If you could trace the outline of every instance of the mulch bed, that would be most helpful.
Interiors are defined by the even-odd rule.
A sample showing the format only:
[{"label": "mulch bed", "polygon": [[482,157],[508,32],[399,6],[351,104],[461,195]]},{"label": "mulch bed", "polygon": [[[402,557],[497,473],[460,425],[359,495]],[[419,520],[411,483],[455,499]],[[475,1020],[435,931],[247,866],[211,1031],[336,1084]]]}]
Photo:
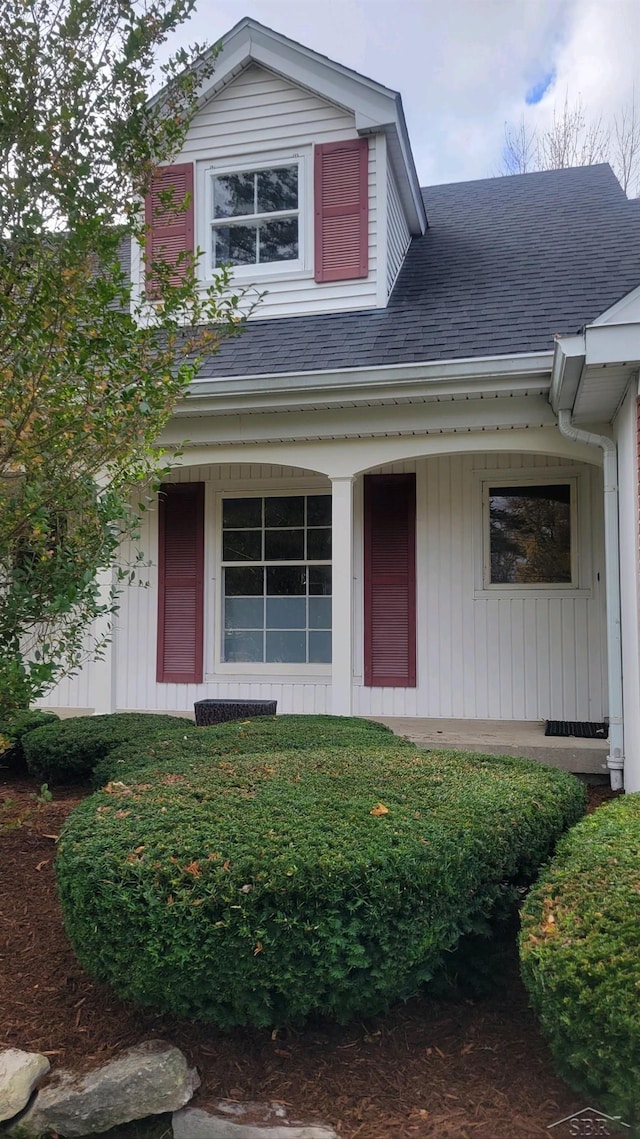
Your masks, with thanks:
[{"label": "mulch bed", "polygon": [[[549,1135],[548,1125],[586,1106],[554,1073],[550,1056],[540,1036],[518,976],[515,953],[505,975],[505,988],[486,1000],[448,1002],[426,997],[418,998],[380,1018],[342,1028],[324,1023],[298,1031],[238,1030],[225,1035],[211,1026],[146,1013],[114,997],[108,988],[93,983],[77,963],[64,935],[54,884],[55,838],[67,814],[88,791],[75,788],[55,789],[53,802],[39,802],[36,783],[0,773],[0,1045],[44,1052],[55,1067],[94,1068],[124,1048],[156,1035],[177,1044],[199,1069],[203,1084],[192,1103],[203,1108],[221,1099],[285,1102],[290,1118],[328,1122],[346,1139],[521,1139]],[[593,807],[612,796],[606,788],[591,789]]]}]

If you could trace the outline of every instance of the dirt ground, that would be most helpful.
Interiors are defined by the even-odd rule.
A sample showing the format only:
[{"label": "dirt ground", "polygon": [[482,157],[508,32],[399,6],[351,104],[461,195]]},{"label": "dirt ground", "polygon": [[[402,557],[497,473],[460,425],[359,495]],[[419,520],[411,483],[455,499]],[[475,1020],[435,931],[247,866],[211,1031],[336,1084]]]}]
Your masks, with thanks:
[{"label": "dirt ground", "polygon": [[[163,1037],[180,1047],[198,1068],[203,1082],[192,1103],[203,1108],[222,1099],[284,1102],[290,1118],[330,1123],[344,1139],[525,1139],[548,1135],[548,1125],[586,1106],[554,1073],[551,1058],[540,1036],[518,976],[514,952],[506,968],[503,989],[484,1000],[441,1001],[425,996],[399,1007],[386,1016],[343,1028],[325,1023],[275,1035],[266,1030],[238,1030],[224,1034],[212,1027],[141,1012],[91,981],[77,963],[65,937],[56,895],[53,869],[56,837],[68,812],[88,792],[74,788],[55,789],[53,801],[41,801],[36,783],[0,772],[0,1047],[44,1051],[55,1067],[92,1068],[127,1047],[150,1037]],[[611,795],[607,789],[591,789],[592,808]]]}]

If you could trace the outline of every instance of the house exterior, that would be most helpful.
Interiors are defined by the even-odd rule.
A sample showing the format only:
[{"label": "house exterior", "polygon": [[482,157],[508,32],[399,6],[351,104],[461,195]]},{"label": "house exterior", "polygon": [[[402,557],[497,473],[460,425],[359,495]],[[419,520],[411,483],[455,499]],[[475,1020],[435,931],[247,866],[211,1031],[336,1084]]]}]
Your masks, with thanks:
[{"label": "house exterior", "polygon": [[[640,366],[640,202],[628,201],[607,165],[419,189],[399,95],[245,18],[225,37],[213,76],[203,84],[200,106],[176,163],[159,171],[158,186],[189,194],[190,208],[160,230],[150,203],[151,238],[170,252],[200,247],[203,282],[231,260],[236,279],[265,293],[242,335],[205,362],[190,394],[178,407],[162,442],[182,449],[156,510],[147,513],[142,538],[150,562],[149,589],[126,588],[108,656],[54,689],[46,704],[75,712],[135,710],[190,711],[201,697],[277,699],[279,712],[530,720],[610,720],[613,779],[640,790],[640,648],[638,634],[638,370]],[[145,289],[143,251],[131,250],[133,287]]]}]

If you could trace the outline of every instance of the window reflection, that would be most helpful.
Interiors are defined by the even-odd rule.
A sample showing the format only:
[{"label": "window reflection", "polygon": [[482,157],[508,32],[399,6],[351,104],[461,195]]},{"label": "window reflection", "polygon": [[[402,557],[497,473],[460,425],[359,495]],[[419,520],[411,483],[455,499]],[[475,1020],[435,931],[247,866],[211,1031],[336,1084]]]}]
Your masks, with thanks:
[{"label": "window reflection", "polygon": [[490,584],[570,584],[572,580],[571,531],[571,487],[569,483],[551,485],[529,486],[504,486],[489,488],[490,548]]},{"label": "window reflection", "polygon": [[[331,497],[327,495],[293,495],[223,500],[223,659],[230,662],[299,663],[327,663],[331,661],[331,528]],[[254,565],[235,564],[251,561]]]}]

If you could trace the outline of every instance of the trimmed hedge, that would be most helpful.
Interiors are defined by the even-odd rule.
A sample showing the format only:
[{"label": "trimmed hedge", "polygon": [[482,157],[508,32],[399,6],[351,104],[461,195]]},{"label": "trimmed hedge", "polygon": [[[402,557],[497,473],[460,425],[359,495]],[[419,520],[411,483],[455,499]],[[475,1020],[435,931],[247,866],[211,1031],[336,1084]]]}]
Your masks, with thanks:
[{"label": "trimmed hedge", "polygon": [[212,1021],[221,1026],[280,1024],[320,1013],[344,1022],[356,1015],[369,1016],[412,994],[435,974],[461,936],[482,926],[524,880],[530,880],[562,831],[579,817],[584,807],[584,789],[571,775],[529,761],[423,752],[373,732],[382,745],[189,758],[188,747],[170,763],[135,771],[87,799],[70,815],[58,845],[58,885],[68,936],[83,966],[97,980],[110,983],[118,995],[166,1013]]},{"label": "trimmed hedge", "polygon": [[640,794],[630,794],[599,809],[579,823],[562,841],[557,853],[523,907],[520,946],[522,976],[561,1073],[574,1088],[600,1102],[630,1125],[640,1121]]},{"label": "trimmed hedge", "polygon": [[157,771],[166,771],[178,762],[196,763],[220,756],[232,756],[270,751],[285,751],[362,746],[390,746],[395,750],[406,748],[415,750],[412,744],[395,736],[385,725],[363,719],[325,715],[286,715],[279,717],[260,717],[245,721],[235,721],[200,729],[186,735],[177,734],[146,743],[142,749],[138,740],[124,743],[96,764],[92,779],[94,787],[99,788],[109,781],[125,779],[145,768],[151,767]]},{"label": "trimmed hedge", "polygon": [[57,714],[38,709],[26,709],[15,713],[6,719],[0,722],[0,757],[4,766],[17,767],[22,767],[25,761],[23,745],[23,738],[29,733],[43,726],[59,722]]},{"label": "trimmed hedge", "polygon": [[119,713],[110,715],[76,717],[57,722],[30,732],[23,742],[25,757],[29,773],[40,780],[53,784],[71,782],[88,778],[96,764],[114,749],[126,742],[140,746],[152,736],[178,733],[183,736],[197,731],[191,720],[163,714]]}]

